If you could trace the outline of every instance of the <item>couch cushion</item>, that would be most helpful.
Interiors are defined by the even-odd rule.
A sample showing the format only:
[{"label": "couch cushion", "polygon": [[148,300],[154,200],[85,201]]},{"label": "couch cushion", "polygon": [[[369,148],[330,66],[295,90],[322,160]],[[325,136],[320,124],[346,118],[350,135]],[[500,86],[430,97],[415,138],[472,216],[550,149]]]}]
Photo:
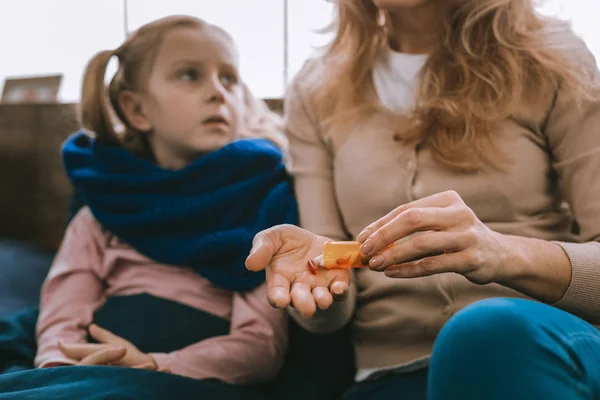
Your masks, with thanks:
[{"label": "couch cushion", "polygon": [[42,283],[45,278],[53,258],[53,254],[41,251],[30,245],[5,239],[0,239],[0,316],[4,316],[31,306],[38,306],[40,289]]}]

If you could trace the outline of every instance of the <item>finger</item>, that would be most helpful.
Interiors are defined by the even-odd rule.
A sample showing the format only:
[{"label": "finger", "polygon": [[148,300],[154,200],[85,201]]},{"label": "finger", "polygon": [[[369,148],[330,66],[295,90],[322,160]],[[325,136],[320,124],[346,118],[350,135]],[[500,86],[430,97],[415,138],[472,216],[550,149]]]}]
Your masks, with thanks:
[{"label": "finger", "polygon": [[268,293],[267,295],[269,303],[274,307],[279,308],[284,308],[290,305],[291,298],[290,297],[290,283],[288,279],[281,275],[276,273],[272,273],[268,272],[267,275]]},{"label": "finger", "polygon": [[330,285],[330,290],[331,294],[333,297],[334,301],[339,301],[344,300],[347,296],[349,289],[349,285],[343,282],[336,281]]},{"label": "finger", "polygon": [[456,192],[452,191],[448,191],[439,193],[399,206],[383,217],[367,226],[355,239],[361,243],[364,243],[370,236],[372,234],[402,213],[410,209],[415,208],[440,207],[447,207],[453,204],[462,203],[462,200]]},{"label": "finger", "polygon": [[126,353],[126,349],[122,347],[115,348],[109,348],[101,350],[86,357],[80,361],[78,365],[86,366],[97,365],[105,365],[116,362],[123,358]]},{"label": "finger", "polygon": [[460,251],[468,247],[472,244],[471,236],[460,232],[444,232],[432,231],[430,232],[424,232],[418,235],[414,235],[407,240],[393,246],[377,255],[369,261],[369,266],[372,270],[381,271],[392,265],[402,264],[429,256],[452,252]]},{"label": "finger", "polygon": [[428,208],[412,208],[400,214],[371,234],[367,240],[362,245],[360,250],[365,256],[370,257],[375,255],[384,248],[401,240],[407,240],[408,236],[414,233],[430,230],[447,230],[461,222],[465,216],[463,212],[458,207],[430,207]]},{"label": "finger", "polygon": [[293,284],[290,294],[293,306],[300,314],[306,318],[310,317],[315,313],[316,309],[316,304],[314,298],[312,294],[309,286],[301,282],[297,282]]},{"label": "finger", "polygon": [[338,270],[336,271],[327,271],[333,276],[329,285],[330,293],[332,294],[334,301],[339,301],[345,299],[348,293],[352,275],[351,271],[345,270]]},{"label": "finger", "polygon": [[385,270],[385,275],[392,278],[415,278],[450,272],[463,273],[466,262],[463,252],[458,253],[452,253],[428,257],[413,261],[397,265],[391,266]]},{"label": "finger", "polygon": [[158,369],[158,372],[171,373],[171,372],[170,368],[162,368]]},{"label": "finger", "polygon": [[73,343],[67,344],[59,341],[58,345],[63,354],[68,357],[75,360],[80,360],[92,354],[102,350],[110,348],[114,348],[114,346],[103,344],[77,343]]},{"label": "finger", "polygon": [[275,227],[269,230],[261,231],[254,237],[253,246],[245,262],[246,267],[248,270],[257,272],[266,268],[282,244]]},{"label": "finger", "polygon": [[313,297],[315,302],[319,309],[326,309],[330,307],[333,302],[333,297],[327,288],[323,287],[315,287],[312,291]]},{"label": "finger", "polygon": [[153,363],[146,363],[132,367],[137,369],[152,370],[157,370],[157,366]]},{"label": "finger", "polygon": [[118,336],[107,330],[102,328],[95,324],[91,324],[89,327],[89,331],[90,335],[99,342],[102,343],[120,346],[126,346],[124,347],[130,346],[130,342]]}]

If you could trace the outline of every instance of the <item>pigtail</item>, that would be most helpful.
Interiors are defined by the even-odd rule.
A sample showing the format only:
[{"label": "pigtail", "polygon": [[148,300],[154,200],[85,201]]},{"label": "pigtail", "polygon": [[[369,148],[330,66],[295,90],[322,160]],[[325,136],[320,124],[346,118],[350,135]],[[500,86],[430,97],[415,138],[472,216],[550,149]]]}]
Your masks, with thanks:
[{"label": "pigtail", "polygon": [[81,108],[81,123],[84,128],[94,133],[98,141],[107,144],[119,145],[119,141],[112,122],[106,88],[104,81],[107,65],[109,61],[116,53],[108,50],[97,53],[88,64],[83,78]]}]

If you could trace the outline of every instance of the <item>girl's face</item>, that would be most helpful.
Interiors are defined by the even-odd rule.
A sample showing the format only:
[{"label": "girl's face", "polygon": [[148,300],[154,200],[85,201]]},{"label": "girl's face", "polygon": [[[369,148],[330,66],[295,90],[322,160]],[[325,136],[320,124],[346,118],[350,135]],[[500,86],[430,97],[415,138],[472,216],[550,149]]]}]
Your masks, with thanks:
[{"label": "girl's face", "polygon": [[238,55],[229,38],[217,30],[209,27],[202,28],[180,28],[168,33],[165,37],[153,64],[146,89],[141,95],[140,105],[142,114],[149,124],[149,139],[158,164],[166,168],[177,169],[191,163],[200,155],[217,149],[236,139],[241,125],[244,105],[243,98],[243,87],[239,77],[238,66]]}]

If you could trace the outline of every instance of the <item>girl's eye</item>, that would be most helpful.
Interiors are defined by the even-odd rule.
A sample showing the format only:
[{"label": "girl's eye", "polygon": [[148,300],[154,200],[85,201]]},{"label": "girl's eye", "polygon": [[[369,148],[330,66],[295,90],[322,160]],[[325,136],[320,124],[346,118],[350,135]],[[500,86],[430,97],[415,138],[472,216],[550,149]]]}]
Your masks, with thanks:
[{"label": "girl's eye", "polygon": [[193,69],[185,69],[187,70],[183,70],[180,74],[180,79],[187,82],[195,82],[199,79],[199,75],[200,75],[197,70]]},{"label": "girl's eye", "polygon": [[225,86],[231,86],[237,83],[237,76],[236,76],[233,74],[225,74],[221,76],[221,83]]}]

